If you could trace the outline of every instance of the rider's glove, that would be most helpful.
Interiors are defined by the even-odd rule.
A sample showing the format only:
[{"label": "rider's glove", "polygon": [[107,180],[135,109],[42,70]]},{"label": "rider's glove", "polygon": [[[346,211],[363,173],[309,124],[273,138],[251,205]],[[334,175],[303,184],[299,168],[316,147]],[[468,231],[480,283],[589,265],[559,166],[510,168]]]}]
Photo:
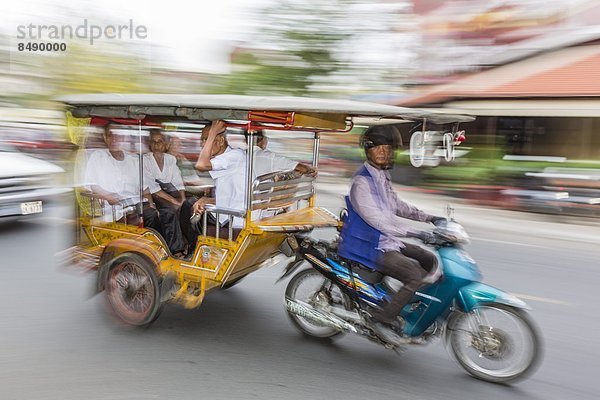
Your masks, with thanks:
[{"label": "rider's glove", "polygon": [[436,242],[436,238],[434,234],[430,232],[426,231],[421,231],[414,235],[424,243],[429,244],[435,243]]},{"label": "rider's glove", "polygon": [[448,221],[446,218],[434,216],[430,221],[431,223],[437,227],[441,226],[446,225]]}]

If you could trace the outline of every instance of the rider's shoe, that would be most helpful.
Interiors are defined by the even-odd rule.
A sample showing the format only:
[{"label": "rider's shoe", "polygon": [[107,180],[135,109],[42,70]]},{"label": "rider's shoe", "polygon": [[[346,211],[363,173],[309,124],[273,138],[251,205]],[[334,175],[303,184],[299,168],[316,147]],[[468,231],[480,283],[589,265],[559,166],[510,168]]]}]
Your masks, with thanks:
[{"label": "rider's shoe", "polygon": [[383,318],[379,319],[380,314],[376,311],[369,311],[370,317],[366,318],[369,326],[377,336],[386,342],[391,343],[395,345],[399,345],[403,344],[403,339],[404,335],[403,330],[404,324],[404,320],[399,316],[390,321],[383,320]]},{"label": "rider's shoe", "polygon": [[404,334],[404,319],[399,316],[387,324],[391,329],[399,335],[403,336]]},{"label": "rider's shoe", "polygon": [[387,343],[397,346],[404,345],[406,341],[402,334],[393,329],[390,324],[387,324],[379,322],[370,323],[370,327],[375,334],[382,340]]},{"label": "rider's shoe", "polygon": [[378,323],[386,325],[400,335],[403,335],[404,321],[402,317],[398,316],[394,318],[390,319],[388,317],[384,316],[382,312],[378,310],[369,310],[370,318],[369,318],[371,323]]}]

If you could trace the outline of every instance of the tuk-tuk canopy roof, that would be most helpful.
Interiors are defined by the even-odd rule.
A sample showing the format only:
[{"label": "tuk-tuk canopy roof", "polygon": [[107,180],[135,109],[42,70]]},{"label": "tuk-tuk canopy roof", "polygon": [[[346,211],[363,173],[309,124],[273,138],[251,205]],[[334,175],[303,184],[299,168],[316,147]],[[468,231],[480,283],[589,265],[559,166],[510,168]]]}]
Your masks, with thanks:
[{"label": "tuk-tuk canopy roof", "polygon": [[249,119],[249,112],[288,112],[327,115],[343,115],[351,117],[368,117],[376,119],[387,118],[410,120],[419,120],[425,118],[434,123],[468,122],[474,120],[471,116],[434,111],[407,108],[374,103],[344,100],[302,97],[278,96],[212,95],[143,94],[82,94],[62,96],[55,100],[67,104],[75,117],[89,117],[143,119],[147,116],[158,118],[179,118],[191,120],[214,120],[219,119],[244,121]]}]

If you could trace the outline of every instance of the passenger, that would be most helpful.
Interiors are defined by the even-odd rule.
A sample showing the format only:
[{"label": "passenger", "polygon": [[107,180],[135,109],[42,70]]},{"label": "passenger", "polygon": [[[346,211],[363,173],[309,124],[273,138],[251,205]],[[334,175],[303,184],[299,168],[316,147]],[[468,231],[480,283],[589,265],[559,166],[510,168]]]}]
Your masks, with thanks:
[{"label": "passenger", "polygon": [[[317,176],[317,169],[290,159],[280,155],[267,149],[268,139],[262,130],[257,132],[256,146],[254,148],[254,177],[261,176],[272,172],[293,170],[299,176],[303,175],[313,177]],[[276,210],[270,209],[252,211],[252,219],[255,220],[264,218],[275,215],[281,207]],[[295,206],[285,207],[288,211],[292,210]]]},{"label": "passenger", "polygon": [[[195,168],[200,171],[208,171],[215,182],[215,197],[189,198],[182,207],[181,214],[182,228],[190,246],[195,246],[198,233],[189,221],[193,214],[202,214],[206,205],[214,203],[217,207],[244,211],[246,159],[246,153],[241,149],[234,149],[229,146],[225,134],[226,127],[223,121],[217,120],[203,128],[201,139],[202,147]],[[218,224],[214,221],[208,221],[223,228],[228,222],[228,217],[222,215]],[[232,227],[237,228],[243,227],[243,218],[234,217]]]},{"label": "passenger", "polygon": [[277,154],[267,149],[268,139],[262,131],[258,131],[257,136],[256,145],[254,151],[254,170],[255,176],[260,176],[269,173],[279,171],[292,170],[296,171],[299,175],[304,175],[313,177],[317,175],[317,170],[312,167],[292,160],[286,157]]},{"label": "passenger", "polygon": [[162,205],[168,205],[175,209],[179,209],[185,200],[185,187],[183,181],[182,176],[178,167],[176,158],[170,154],[166,153],[168,145],[168,138],[161,132],[155,130],[151,132],[149,140],[150,153],[144,154],[144,180],[149,189],[155,203]]},{"label": "passenger", "polygon": [[[198,234],[196,229],[186,222],[189,214],[190,219],[193,214],[203,214],[206,204],[216,204],[217,207],[238,210],[246,210],[245,200],[246,152],[240,149],[234,149],[229,146],[225,134],[225,125],[223,121],[216,121],[203,129],[201,140],[203,146],[195,168],[200,171],[208,171],[215,182],[215,197],[203,197],[195,201],[188,199],[182,209],[181,217],[183,230],[189,243],[195,243]],[[255,165],[254,176],[258,176],[272,172],[287,170],[295,170],[301,175],[315,176],[318,172],[313,168],[276,154],[266,149],[267,139],[260,133],[255,150]],[[244,226],[242,218],[234,217],[232,228],[240,228]],[[226,226],[227,216],[220,216],[220,227]],[[261,214],[255,213],[252,218],[256,218]]]},{"label": "passenger", "polygon": [[177,166],[180,170],[183,181],[186,186],[190,185],[195,186],[202,184],[202,180],[195,169],[194,164],[189,160],[186,157],[183,153],[182,143],[181,139],[175,136],[171,136],[168,141],[168,146],[167,153],[174,156],[177,161]]},{"label": "passenger", "polygon": [[393,164],[394,151],[401,142],[398,132],[391,126],[375,126],[366,131],[361,140],[368,159],[352,178],[350,193],[346,200],[348,216],[343,226],[340,236],[339,255],[345,258],[357,261],[370,268],[401,281],[405,284],[380,311],[376,310],[370,312],[374,320],[374,328],[381,331],[382,323],[389,326],[398,333],[402,332],[403,321],[399,317],[400,312],[413,296],[436,261],[435,255],[419,246],[405,242],[403,238],[416,237],[426,241],[432,237],[431,233],[417,230],[403,222],[402,218],[425,222],[438,223],[447,219],[428,214],[398,198],[392,187],[390,174],[387,170],[392,168]]},{"label": "passenger", "polygon": [[161,131],[153,130],[150,134],[149,146],[151,152],[143,155],[144,182],[147,187],[158,210],[163,229],[162,232],[170,250],[175,257],[180,257],[184,255],[186,246],[179,220],[179,211],[185,199],[185,189],[181,175],[176,163],[176,157],[166,153],[168,145],[167,139]]},{"label": "passenger", "polygon": [[[139,163],[137,158],[121,150],[121,143],[107,126],[103,133],[103,138],[107,148],[95,150],[90,155],[85,170],[84,181],[91,191],[94,197],[104,200],[107,204],[103,206],[103,219],[107,222],[113,221],[113,209],[115,222],[121,220],[125,215],[124,206],[138,204],[140,197]],[[142,208],[144,226],[159,230],[160,224],[157,211],[146,190]]]}]

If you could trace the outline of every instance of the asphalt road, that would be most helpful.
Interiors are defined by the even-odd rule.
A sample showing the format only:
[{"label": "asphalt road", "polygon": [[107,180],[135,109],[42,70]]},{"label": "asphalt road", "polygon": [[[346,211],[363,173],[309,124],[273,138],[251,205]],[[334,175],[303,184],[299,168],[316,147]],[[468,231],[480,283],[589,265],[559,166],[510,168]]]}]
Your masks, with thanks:
[{"label": "asphalt road", "polygon": [[[90,297],[94,277],[61,270],[54,265],[53,254],[68,244],[69,228],[59,220],[50,219],[43,222],[24,222],[0,226],[0,295],[2,299],[0,377],[0,399],[287,399],[487,399],[597,399],[600,346],[598,339],[600,306],[595,293],[600,284],[599,252],[595,246],[555,240],[533,240],[520,234],[518,228],[511,237],[498,236],[492,228],[475,234],[468,250],[481,266],[486,282],[519,295],[534,308],[531,313],[545,336],[545,358],[538,372],[530,379],[512,386],[488,384],[469,377],[449,356],[441,343],[410,348],[400,356],[361,338],[348,336],[326,343],[306,339],[287,321],[282,302],[285,284],[274,284],[282,266],[269,267],[255,273],[228,291],[211,293],[199,309],[189,311],[170,305],[148,330],[129,330],[115,325],[105,314],[102,296]],[[337,200],[325,197],[322,201],[334,205]]]}]

